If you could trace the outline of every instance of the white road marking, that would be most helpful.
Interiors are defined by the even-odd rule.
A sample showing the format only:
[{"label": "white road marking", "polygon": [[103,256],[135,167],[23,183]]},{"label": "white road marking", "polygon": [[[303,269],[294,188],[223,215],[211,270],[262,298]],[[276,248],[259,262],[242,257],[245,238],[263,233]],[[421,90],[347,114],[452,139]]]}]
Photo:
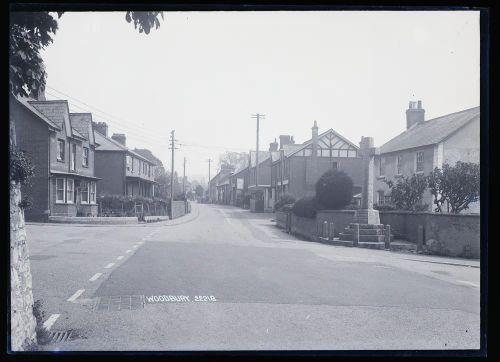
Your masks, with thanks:
[{"label": "white road marking", "polygon": [[114,266],[116,264],[114,263],[109,263],[109,264],[104,267],[104,268],[108,269]]},{"label": "white road marking", "polygon": [[232,224],[232,223],[225,212],[221,210],[219,210],[224,217],[226,221],[230,224]]},{"label": "white road marking", "polygon": [[52,314],[43,324],[43,328],[47,330],[48,331],[60,316],[60,314]]},{"label": "white road marking", "polygon": [[117,260],[120,260],[124,258],[124,256],[119,256],[118,255]]},{"label": "white road marking", "polygon": [[102,277],[102,273],[97,273],[89,279],[89,281],[93,281],[97,280],[101,275]]},{"label": "white road marking", "polygon": [[67,301],[72,302],[73,302],[86,290],[84,289],[79,289],[81,290],[77,290],[71,297],[67,299]]},{"label": "white road marking", "polygon": [[128,249],[127,251],[126,249],[126,253],[130,253],[132,250]]}]

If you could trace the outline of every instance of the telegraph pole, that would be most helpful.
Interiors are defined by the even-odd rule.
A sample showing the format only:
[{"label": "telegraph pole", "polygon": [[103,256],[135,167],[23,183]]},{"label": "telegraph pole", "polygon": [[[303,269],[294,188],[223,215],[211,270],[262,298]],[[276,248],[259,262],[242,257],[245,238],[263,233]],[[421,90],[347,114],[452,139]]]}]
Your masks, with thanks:
[{"label": "telegraph pole", "polygon": [[208,193],[209,203],[211,202],[210,185],[210,170],[211,172],[210,167],[211,169],[210,164],[212,160],[210,159],[206,160],[208,161],[209,168],[208,172],[209,170],[209,175],[207,187]]},{"label": "telegraph pole", "polygon": [[184,156],[183,172],[183,192],[184,196],[186,196],[185,193],[185,175],[186,163],[186,159]]},{"label": "telegraph pole", "polygon": [[170,210],[170,217],[171,219],[173,215],[172,212],[173,208],[174,190],[174,150],[178,148],[175,147],[175,142],[178,140],[175,140],[175,130],[171,131],[170,141],[171,143],[169,149],[171,149],[172,153],[171,154],[171,160],[172,164],[171,169],[171,181]]},{"label": "telegraph pole", "polygon": [[251,116],[251,118],[253,118],[257,120],[256,134],[256,173],[255,171],[256,177],[256,181],[255,185],[257,190],[258,186],[258,178],[259,158],[258,160],[259,152],[259,123],[260,119],[265,119],[265,115],[257,113],[257,114]]}]

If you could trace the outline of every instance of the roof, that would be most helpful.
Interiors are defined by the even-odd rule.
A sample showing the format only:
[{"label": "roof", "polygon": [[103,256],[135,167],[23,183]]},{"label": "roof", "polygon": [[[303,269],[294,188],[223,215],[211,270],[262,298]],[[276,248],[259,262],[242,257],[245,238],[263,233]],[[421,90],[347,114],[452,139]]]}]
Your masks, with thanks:
[{"label": "roof", "polygon": [[303,147],[305,145],[301,144],[285,144],[287,145],[283,145],[283,149],[285,157],[286,157],[297,151]]},{"label": "roof", "polygon": [[388,153],[413,148],[436,144],[442,141],[474,119],[479,119],[480,113],[480,107],[475,107],[429,120],[424,122],[418,123],[397,136],[390,140],[380,147],[380,153]]},{"label": "roof", "polygon": [[275,162],[279,160],[280,156],[280,152],[278,151],[273,151],[269,152],[271,153],[271,162]]},{"label": "roof", "polygon": [[82,139],[86,140],[87,138],[76,129],[72,127],[72,136],[75,136]]},{"label": "roof", "polygon": [[[326,131],[318,135],[318,140],[329,133],[332,133],[351,147],[355,148],[357,151],[359,147],[341,135],[330,128]],[[301,144],[294,146],[299,146],[293,150],[288,152],[288,155],[285,151],[285,157],[286,157],[290,156],[312,144],[312,139],[310,139]]]},{"label": "roof", "polygon": [[133,152],[134,152],[146,158],[152,163],[158,166],[163,166],[162,162],[156,157],[155,157],[149,149],[140,149],[134,148]]},{"label": "roof", "polygon": [[77,130],[79,134],[83,135],[85,139],[89,141],[90,145],[95,143],[93,128],[92,123],[92,113],[70,113],[69,117],[73,128]]},{"label": "roof", "polygon": [[30,104],[29,102],[30,98],[17,97],[13,97],[26,108],[33,113],[40,119],[44,122],[51,128],[58,130],[62,130],[61,129],[57,124],[52,121],[37,109]]},{"label": "roof", "polygon": [[119,151],[128,153],[140,159],[149,163],[154,163],[149,160],[141,155],[129,149],[121,144],[115,140],[111,138],[106,137],[98,132],[95,132],[95,140],[99,145],[96,149],[96,151]]},{"label": "roof", "polygon": [[30,100],[29,103],[41,113],[48,118],[54,123],[61,129],[63,128],[63,123],[66,130],[67,137],[73,136],[70,133],[72,128],[70,123],[68,102],[65,100],[54,100],[46,101],[34,100]]},{"label": "roof", "polygon": [[[270,156],[270,152],[268,151],[259,151],[258,157],[259,159],[259,165],[267,160]],[[250,167],[255,167],[256,163],[256,151],[250,151]]]}]

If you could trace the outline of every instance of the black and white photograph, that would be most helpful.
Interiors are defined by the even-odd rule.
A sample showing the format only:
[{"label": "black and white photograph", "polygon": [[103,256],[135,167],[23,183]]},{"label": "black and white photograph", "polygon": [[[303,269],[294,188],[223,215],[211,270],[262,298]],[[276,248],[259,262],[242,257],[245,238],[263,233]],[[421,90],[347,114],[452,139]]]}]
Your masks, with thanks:
[{"label": "black and white photograph", "polygon": [[482,141],[488,121],[484,105],[484,8],[335,9],[242,7],[222,8],[125,7],[66,8],[11,3],[9,15],[9,116],[10,256],[7,346],[8,354],[64,354],[70,352],[183,352],[374,351],[485,354],[484,261],[487,240],[482,239],[482,217],[487,211]]}]

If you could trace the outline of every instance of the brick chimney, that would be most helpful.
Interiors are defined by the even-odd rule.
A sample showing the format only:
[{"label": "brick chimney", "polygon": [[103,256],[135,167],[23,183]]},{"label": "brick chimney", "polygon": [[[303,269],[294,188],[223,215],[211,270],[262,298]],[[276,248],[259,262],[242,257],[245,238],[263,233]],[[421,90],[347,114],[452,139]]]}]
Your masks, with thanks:
[{"label": "brick chimney", "polygon": [[278,149],[278,144],[276,140],[276,137],[274,141],[275,142],[270,143],[269,151],[271,152],[279,150]]},{"label": "brick chimney", "polygon": [[36,100],[41,101],[45,101],[46,99],[45,93],[45,89],[44,87],[40,87],[37,92],[30,91],[30,97]]},{"label": "brick chimney", "polygon": [[425,111],[422,107],[422,102],[419,100],[418,102],[410,101],[409,103],[409,107],[406,111],[406,123],[407,129],[418,123],[424,122],[425,118]]},{"label": "brick chimney", "polygon": [[106,137],[108,136],[108,127],[107,123],[103,122],[92,122],[94,130],[98,132]]},{"label": "brick chimney", "polygon": [[111,138],[118,142],[124,146],[126,147],[126,138],[125,134],[119,133],[114,133]]},{"label": "brick chimney", "polygon": [[288,135],[281,135],[279,136],[280,142],[280,149],[283,149],[283,146],[289,144],[294,143],[293,141],[293,137],[292,137]]}]

